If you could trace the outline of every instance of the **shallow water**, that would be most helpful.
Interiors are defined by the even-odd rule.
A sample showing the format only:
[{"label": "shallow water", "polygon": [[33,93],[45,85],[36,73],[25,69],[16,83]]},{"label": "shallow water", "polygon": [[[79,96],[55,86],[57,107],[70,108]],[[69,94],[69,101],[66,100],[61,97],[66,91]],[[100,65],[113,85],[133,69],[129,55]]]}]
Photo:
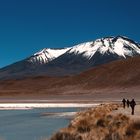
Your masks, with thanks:
[{"label": "shallow water", "polygon": [[80,108],[49,108],[47,109],[40,109],[22,110],[6,110],[0,111],[0,140],[43,140],[46,138],[48,138],[54,133],[61,128],[62,128],[68,125],[70,121],[70,119],[68,116],[64,116],[58,115],[60,116],[55,115],[43,116],[40,114],[48,112],[50,113],[63,112],[61,113],[68,112],[73,112],[81,110]]}]

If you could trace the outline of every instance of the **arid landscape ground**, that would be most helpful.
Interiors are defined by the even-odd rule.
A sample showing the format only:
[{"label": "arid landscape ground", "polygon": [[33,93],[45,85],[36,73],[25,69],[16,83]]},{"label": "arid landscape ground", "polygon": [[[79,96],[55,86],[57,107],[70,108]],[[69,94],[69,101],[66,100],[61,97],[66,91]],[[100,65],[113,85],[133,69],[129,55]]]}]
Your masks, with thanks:
[{"label": "arid landscape ground", "polygon": [[140,101],[140,96],[139,92],[140,86],[140,57],[138,56],[139,57],[130,58],[123,60],[115,61],[104,65],[98,66],[75,76],[55,77],[51,77],[43,76],[33,77],[15,80],[10,80],[0,81],[0,97],[2,100],[13,99],[18,99],[22,100],[31,99],[41,99],[58,102],[71,102],[101,101],[115,101],[119,100],[124,97],[125,98],[135,98]]}]

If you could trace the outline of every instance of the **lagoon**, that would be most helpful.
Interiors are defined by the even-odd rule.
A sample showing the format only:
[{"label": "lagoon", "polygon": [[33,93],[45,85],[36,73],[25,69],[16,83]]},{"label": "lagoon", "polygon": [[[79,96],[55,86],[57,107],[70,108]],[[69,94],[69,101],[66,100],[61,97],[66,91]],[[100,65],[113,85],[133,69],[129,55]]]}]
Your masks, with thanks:
[{"label": "lagoon", "polygon": [[[75,108],[77,107],[71,108],[73,107],[69,108],[60,108],[56,107],[58,108],[41,108],[29,109],[15,110],[0,110],[0,140],[44,140],[50,137],[50,136],[61,128],[66,127],[69,123],[71,119],[71,114],[80,110],[83,110],[83,108]],[[43,114],[50,114],[48,115],[41,115]]]}]

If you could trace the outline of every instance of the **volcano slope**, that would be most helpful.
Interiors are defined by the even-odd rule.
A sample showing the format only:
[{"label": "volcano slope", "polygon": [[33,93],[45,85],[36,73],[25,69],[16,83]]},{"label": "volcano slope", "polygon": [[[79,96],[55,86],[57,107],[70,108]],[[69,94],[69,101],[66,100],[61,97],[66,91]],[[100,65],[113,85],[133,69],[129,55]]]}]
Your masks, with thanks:
[{"label": "volcano slope", "polygon": [[32,76],[32,77],[41,75],[54,77],[55,76],[70,76],[78,74],[87,70],[94,67],[114,61],[119,60],[126,59],[130,57],[140,56],[140,44],[126,37],[122,36],[117,36],[115,37],[106,37],[92,41],[79,44],[71,47],[65,48],[56,48],[45,48],[42,50],[34,54],[23,60],[14,63],[3,68],[0,68],[0,78],[1,80],[12,79],[19,79],[24,78],[28,76]]},{"label": "volcano slope", "polygon": [[1,99],[5,98],[24,99],[46,99],[61,100],[65,101],[69,100],[73,101],[75,100],[79,101],[86,100],[119,100],[124,97],[127,98],[135,98],[140,99],[140,92],[139,94],[140,86],[140,57],[138,56],[139,57],[129,58],[124,60],[120,60],[116,61],[110,63],[95,67],[89,70],[74,76],[54,77],[42,76],[32,77],[28,77],[23,79],[13,80],[1,80],[0,83],[0,95]]}]

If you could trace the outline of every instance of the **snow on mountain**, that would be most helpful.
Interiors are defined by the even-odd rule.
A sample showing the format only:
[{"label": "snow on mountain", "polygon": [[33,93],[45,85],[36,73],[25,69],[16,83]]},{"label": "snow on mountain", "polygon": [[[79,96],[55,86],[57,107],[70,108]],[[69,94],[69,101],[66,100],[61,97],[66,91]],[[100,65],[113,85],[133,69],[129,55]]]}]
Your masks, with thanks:
[{"label": "snow on mountain", "polygon": [[72,53],[79,54],[83,54],[83,56],[88,57],[86,58],[91,59],[94,55],[97,52],[101,53],[103,55],[106,53],[118,54],[116,55],[126,58],[126,56],[133,56],[135,54],[140,54],[140,46],[136,43],[132,41],[125,37],[121,37],[119,36],[117,37],[113,37],[98,39],[93,42],[84,43],[73,47],[69,52]]},{"label": "snow on mountain", "polygon": [[128,56],[132,57],[133,56],[136,54],[140,54],[140,46],[135,42],[131,40],[126,37],[120,36],[116,36],[118,37],[109,37],[98,39],[94,41],[80,44],[69,48],[59,49],[54,49],[46,48],[42,50],[41,51],[36,53],[32,56],[30,57],[29,61],[33,63],[44,64],[45,64],[53,60],[66,53],[72,54],[70,53],[72,53],[76,55],[80,55],[79,54],[88,59],[91,59],[94,55],[97,51],[98,52],[103,55],[109,53],[117,55],[120,57],[126,58]]},{"label": "snow on mountain", "polygon": [[30,57],[29,61],[33,63],[37,63],[44,64],[49,62],[60,56],[69,50],[71,48],[58,49],[54,49],[46,48],[42,50],[34,54],[34,55]]}]

